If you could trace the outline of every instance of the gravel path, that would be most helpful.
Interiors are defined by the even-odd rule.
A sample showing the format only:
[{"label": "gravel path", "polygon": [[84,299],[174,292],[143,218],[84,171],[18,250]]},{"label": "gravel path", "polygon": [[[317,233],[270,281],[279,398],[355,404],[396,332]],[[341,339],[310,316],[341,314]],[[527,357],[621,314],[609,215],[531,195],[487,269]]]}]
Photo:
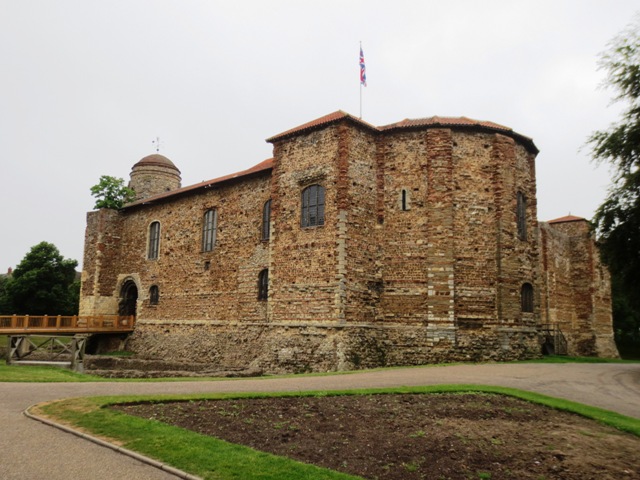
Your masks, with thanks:
[{"label": "gravel path", "polygon": [[71,478],[91,478],[95,480],[160,480],[177,478],[170,474],[123,455],[27,418],[21,413],[29,406],[39,402],[62,398],[99,395],[220,392],[275,391],[298,391],[445,384],[474,384],[497,385],[533,391],[584,403],[640,418],[640,364],[485,364],[422,368],[407,368],[342,375],[269,379],[265,378],[203,382],[124,383],[66,383],[44,384],[22,383],[0,383],[0,420],[2,427],[0,438],[0,477],[4,480],[22,479],[35,480],[67,480]]}]

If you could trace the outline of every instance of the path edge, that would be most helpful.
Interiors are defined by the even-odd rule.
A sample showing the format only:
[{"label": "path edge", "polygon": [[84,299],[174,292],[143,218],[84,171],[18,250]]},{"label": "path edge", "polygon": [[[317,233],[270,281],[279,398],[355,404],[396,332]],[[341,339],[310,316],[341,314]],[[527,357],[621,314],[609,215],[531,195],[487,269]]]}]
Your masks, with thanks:
[{"label": "path edge", "polygon": [[176,476],[177,477],[186,480],[203,480],[202,478],[180,470],[172,466],[158,461],[131,450],[119,446],[108,442],[104,440],[87,434],[74,429],[70,427],[50,420],[31,413],[29,410],[39,404],[35,404],[30,406],[22,412],[26,417],[44,424],[74,435],[80,438],[122,454]]}]

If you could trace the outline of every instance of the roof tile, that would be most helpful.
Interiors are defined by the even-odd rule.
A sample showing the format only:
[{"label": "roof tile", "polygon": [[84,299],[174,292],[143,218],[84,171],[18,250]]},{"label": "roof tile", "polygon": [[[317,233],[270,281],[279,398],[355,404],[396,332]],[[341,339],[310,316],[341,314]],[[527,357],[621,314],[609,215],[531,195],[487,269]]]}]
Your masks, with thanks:
[{"label": "roof tile", "polygon": [[270,158],[246,170],[202,182],[178,189],[166,192],[136,201],[128,204],[123,207],[123,209],[150,203],[170,197],[194,191],[200,189],[209,188],[221,183],[231,180],[244,177],[256,173],[272,169],[273,165],[273,158]]},{"label": "roof tile", "polygon": [[585,218],[571,215],[567,215],[567,216],[562,217],[546,222],[549,224],[553,224],[570,222],[581,221],[587,221]]}]

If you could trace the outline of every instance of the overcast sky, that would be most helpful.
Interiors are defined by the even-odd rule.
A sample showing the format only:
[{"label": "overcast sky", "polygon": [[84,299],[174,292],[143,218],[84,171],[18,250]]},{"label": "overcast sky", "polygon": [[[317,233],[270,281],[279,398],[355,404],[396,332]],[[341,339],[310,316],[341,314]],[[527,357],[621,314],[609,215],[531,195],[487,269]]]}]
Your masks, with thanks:
[{"label": "overcast sky", "polygon": [[369,84],[362,92],[362,118],[375,126],[428,116],[463,116],[500,123],[532,138],[540,150],[537,160],[538,214],[543,221],[570,214],[590,218],[604,197],[609,180],[609,169],[592,164],[588,149],[581,149],[590,133],[619,119],[620,105],[611,105],[612,92],[599,88],[605,73],[597,70],[598,56],[640,9],[639,1],[611,0],[336,1],[56,0],[0,0],[0,274],[17,265],[32,246],[44,240],[55,244],[65,257],[82,261],[86,213],[96,202],[89,190],[103,174],[128,179],[132,164],[156,150],[152,140],[160,136],[160,153],[171,159],[182,172],[183,186],[242,170],[272,156],[266,138],[341,108],[357,117],[360,111],[358,49],[362,40]]}]

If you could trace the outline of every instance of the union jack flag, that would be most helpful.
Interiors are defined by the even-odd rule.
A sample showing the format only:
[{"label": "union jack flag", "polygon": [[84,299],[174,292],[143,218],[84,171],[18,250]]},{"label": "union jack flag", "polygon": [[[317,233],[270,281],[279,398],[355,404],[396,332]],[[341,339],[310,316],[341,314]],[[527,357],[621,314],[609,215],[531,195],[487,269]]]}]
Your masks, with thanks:
[{"label": "union jack flag", "polygon": [[360,47],[359,66],[360,64],[360,84],[366,87],[367,86],[366,79],[366,70],[364,57],[362,49],[362,47]]}]

